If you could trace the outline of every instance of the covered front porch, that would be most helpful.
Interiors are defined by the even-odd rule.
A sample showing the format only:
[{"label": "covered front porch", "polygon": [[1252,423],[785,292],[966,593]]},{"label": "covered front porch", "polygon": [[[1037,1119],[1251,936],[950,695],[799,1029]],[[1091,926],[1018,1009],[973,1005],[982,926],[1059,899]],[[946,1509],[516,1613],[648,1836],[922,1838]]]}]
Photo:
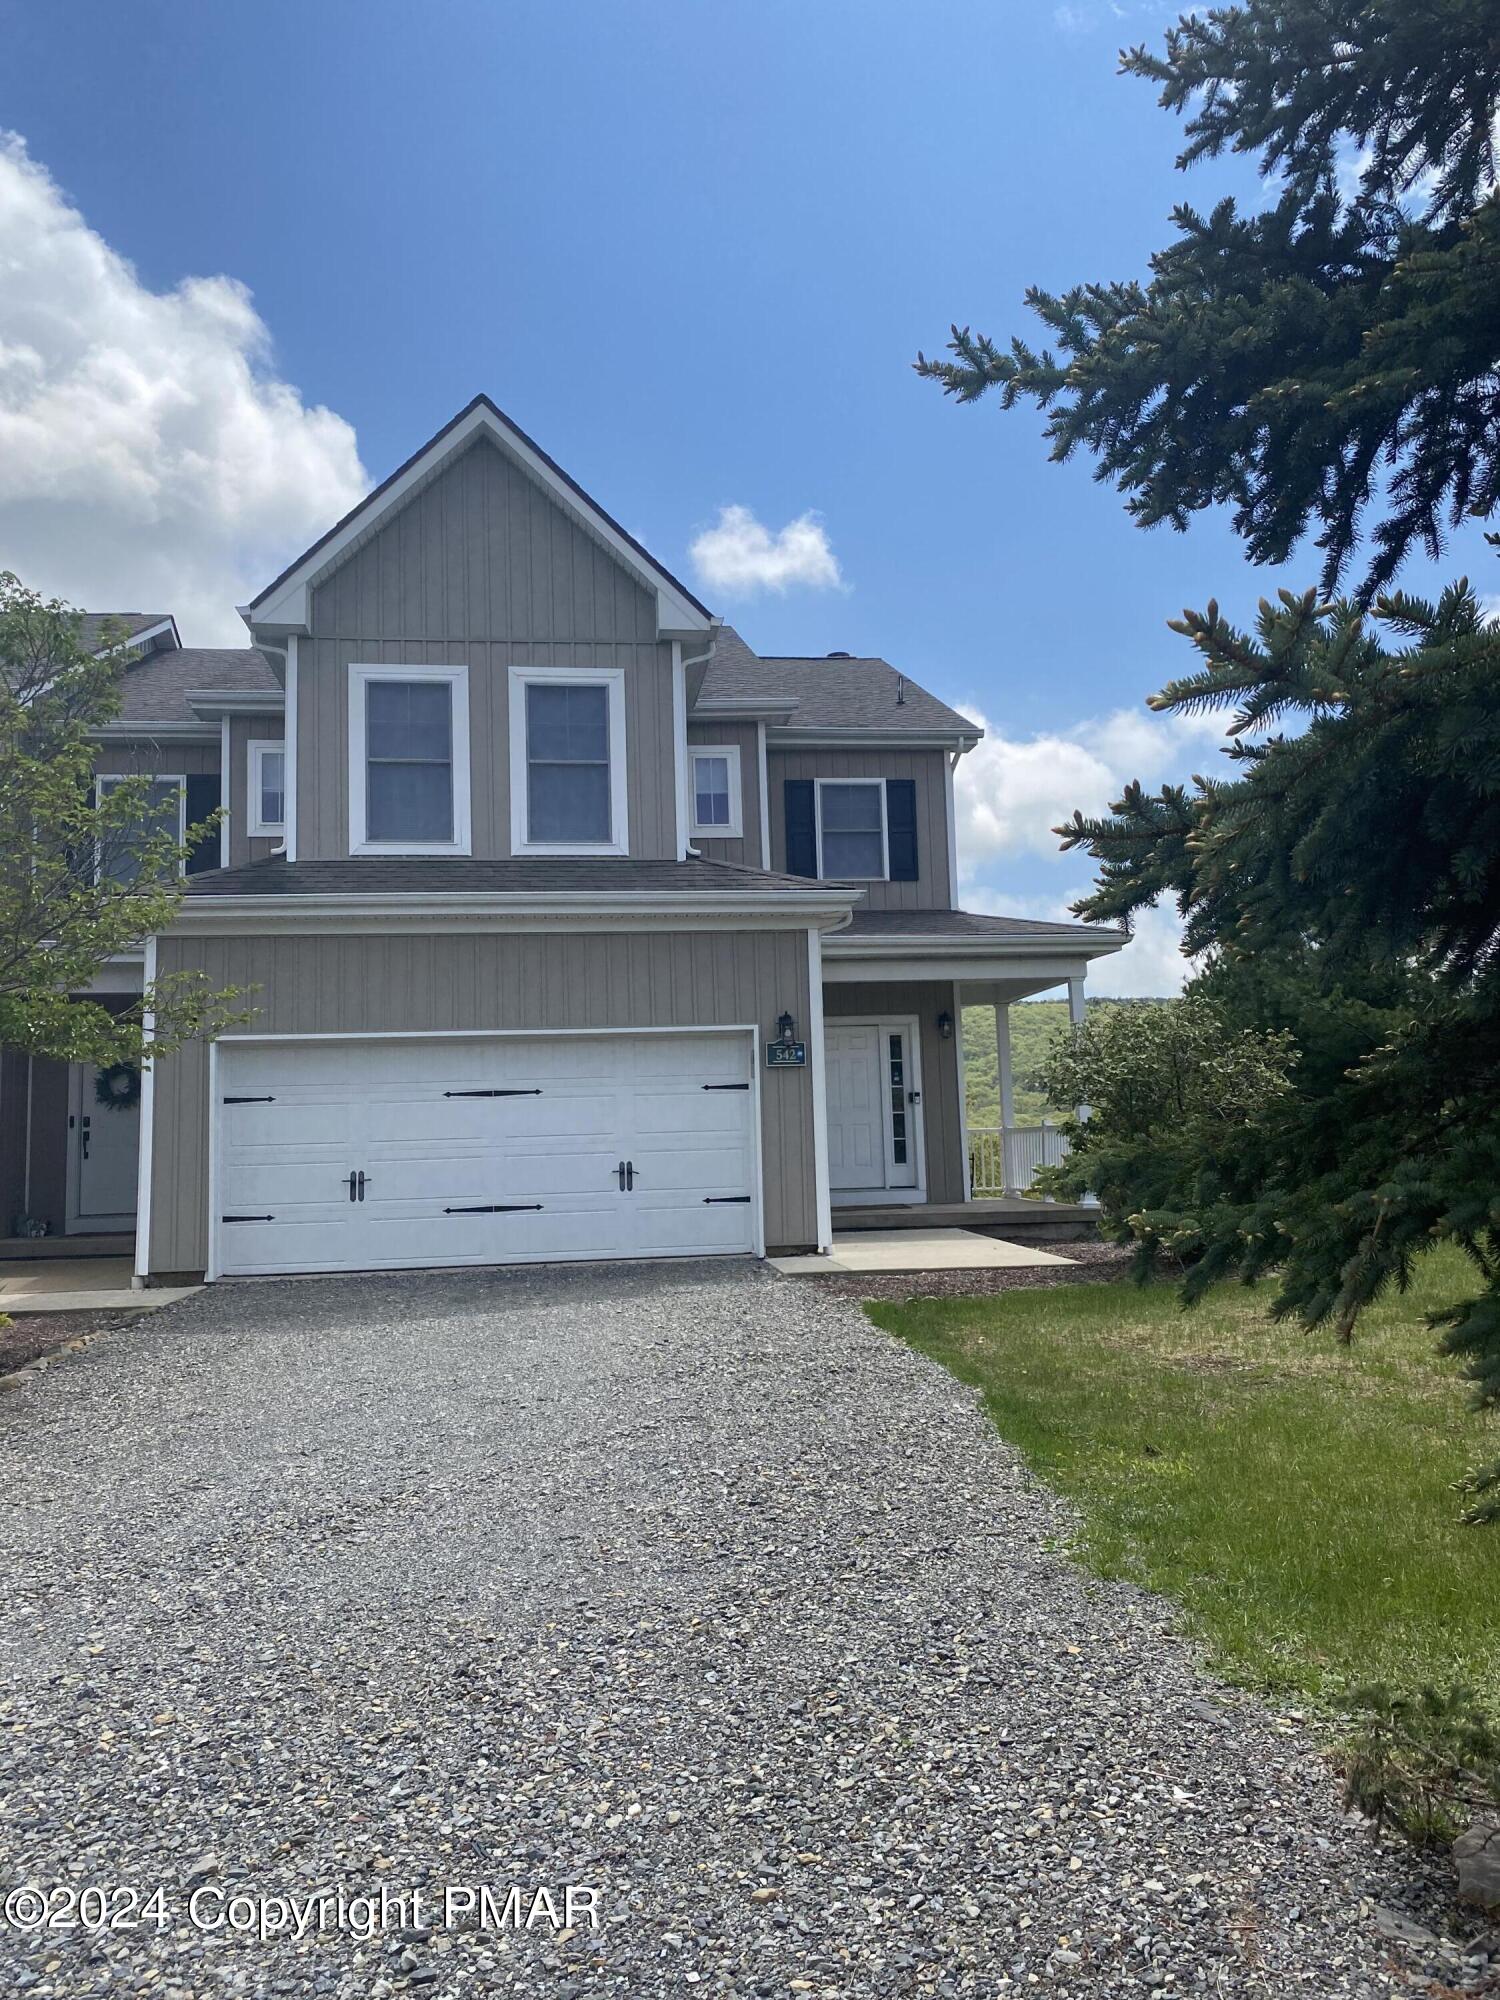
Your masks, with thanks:
[{"label": "covered front porch", "polygon": [[[1017,1115],[1010,1010],[1015,1003],[1059,990],[1066,994],[1071,1021],[1083,1020],[1088,963],[1121,947],[1126,937],[1116,929],[939,911],[860,911],[847,929],[826,935],[822,943],[827,1140],[830,1197],[835,1229],[952,1225],[1034,1233],[1046,1212],[1051,1236],[1088,1226],[1089,1213],[1027,1196],[1037,1170],[1063,1157],[1063,1137],[1055,1125],[1022,1123]],[[991,1010],[985,1029],[992,1034],[998,1084],[998,1117],[994,1123],[970,1125],[965,1087],[965,1009]]]}]

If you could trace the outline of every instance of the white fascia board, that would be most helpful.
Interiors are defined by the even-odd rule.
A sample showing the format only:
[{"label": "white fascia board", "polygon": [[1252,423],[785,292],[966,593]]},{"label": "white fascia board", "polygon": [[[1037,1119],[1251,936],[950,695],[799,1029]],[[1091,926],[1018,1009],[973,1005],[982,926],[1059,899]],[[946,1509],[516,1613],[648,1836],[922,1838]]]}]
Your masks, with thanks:
[{"label": "white fascia board", "polygon": [[127,651],[139,647],[150,646],[152,650],[157,650],[153,642],[162,638],[170,639],[170,650],[180,650],[181,644],[174,618],[170,616],[164,620],[129,635],[115,645],[101,648],[91,657],[101,659],[114,652]]},{"label": "white fascia board", "polygon": [[594,931],[836,928],[849,920],[850,900],[814,896],[745,894],[730,901],[709,896],[654,897],[646,893],[602,897],[583,894],[483,895],[471,893],[441,895],[193,896],[181,905],[172,927],[174,934],[351,930],[590,930]]},{"label": "white fascia board", "polygon": [[691,722],[711,722],[740,719],[769,721],[774,718],[791,716],[800,705],[796,699],[784,700],[719,697],[700,700],[694,704],[689,716]]},{"label": "white fascia board", "polygon": [[214,720],[237,714],[279,714],[284,712],[285,702],[284,689],[267,689],[188,692],[184,698],[198,716]]},{"label": "white fascia board", "polygon": [[1059,984],[1083,974],[1088,960],[1081,954],[1052,956],[1044,954],[955,956],[934,951],[930,956],[918,953],[906,958],[857,959],[827,948],[823,954],[824,977],[829,983],[854,984],[865,982],[959,982],[965,984],[993,981],[1037,980],[1045,985]]},{"label": "white fascia board", "polygon": [[646,562],[607,519],[590,506],[516,433],[500,423],[489,409],[481,406],[444,433],[371,503],[358,509],[337,534],[316,548],[286,576],[272,594],[240,610],[248,626],[286,633],[309,633],[310,589],[331,571],[386,513],[399,506],[415,488],[427,482],[441,463],[460,452],[479,434],[488,435],[571,515],[585,522],[590,531],[656,598],[659,635],[687,637],[711,632],[711,618],[671,587],[664,574]]},{"label": "white fascia board", "polygon": [[90,738],[111,742],[139,739],[157,742],[174,742],[219,743],[219,730],[204,722],[158,721],[117,721],[102,724],[88,732]]},{"label": "white fascia board", "polygon": [[902,749],[938,748],[962,753],[976,746],[983,732],[965,732],[925,730],[889,730],[853,727],[843,728],[823,726],[789,726],[770,724],[767,729],[770,746],[784,748],[833,746]]}]

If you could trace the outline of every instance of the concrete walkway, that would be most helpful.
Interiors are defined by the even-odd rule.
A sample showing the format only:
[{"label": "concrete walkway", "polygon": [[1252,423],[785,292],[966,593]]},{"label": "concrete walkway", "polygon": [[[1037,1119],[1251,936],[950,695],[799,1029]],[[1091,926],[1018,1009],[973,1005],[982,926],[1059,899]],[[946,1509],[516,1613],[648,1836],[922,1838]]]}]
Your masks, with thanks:
[{"label": "concrete walkway", "polygon": [[132,1290],[133,1265],[130,1258],[48,1258],[0,1263],[0,1311],[12,1316],[31,1313],[55,1313],[85,1310],[126,1310],[149,1312],[188,1296],[199,1287]]},{"label": "concrete walkway", "polygon": [[769,1260],[782,1275],[801,1276],[920,1273],[1067,1264],[1066,1256],[994,1238],[961,1228],[834,1232],[832,1254],[773,1258]]}]

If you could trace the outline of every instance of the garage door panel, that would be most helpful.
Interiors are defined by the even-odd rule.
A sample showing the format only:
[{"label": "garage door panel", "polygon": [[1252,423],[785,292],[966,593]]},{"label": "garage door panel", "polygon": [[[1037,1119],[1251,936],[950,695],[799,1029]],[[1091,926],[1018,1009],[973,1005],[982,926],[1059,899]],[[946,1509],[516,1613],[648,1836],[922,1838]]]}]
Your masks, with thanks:
[{"label": "garage door panel", "polygon": [[[272,1220],[220,1223],[218,1264],[227,1273],[332,1270],[747,1252],[754,1244],[754,1096],[749,1089],[704,1089],[704,1084],[743,1084],[751,1058],[745,1036],[648,1035],[411,1039],[220,1045],[222,1096],[265,1094],[268,1104],[222,1106],[217,1178],[220,1215],[268,1216]],[[349,1202],[345,1185],[351,1170],[365,1173],[365,1200]],[[635,1189],[622,1193],[617,1168],[627,1157],[636,1163]]]}]

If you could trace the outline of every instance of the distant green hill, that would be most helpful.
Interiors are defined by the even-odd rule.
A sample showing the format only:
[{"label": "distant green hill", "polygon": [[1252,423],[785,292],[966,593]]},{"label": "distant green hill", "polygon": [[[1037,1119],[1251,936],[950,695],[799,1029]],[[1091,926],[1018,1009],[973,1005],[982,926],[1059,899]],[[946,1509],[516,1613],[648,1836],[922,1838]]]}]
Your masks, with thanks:
[{"label": "distant green hill", "polygon": [[[1053,1041],[1068,1028],[1068,1009],[1066,999],[1047,999],[1017,1003],[1010,1008],[1012,1056],[1017,1123],[1034,1126],[1046,1115],[1055,1119],[1061,1113],[1048,1109],[1040,1086],[1041,1070]],[[993,1008],[966,1006],[962,1019],[969,1124],[978,1126],[999,1125],[999,1101]],[[1087,1002],[1090,1014],[1101,1008],[1162,1004],[1157,1000],[1099,1000]]]}]

